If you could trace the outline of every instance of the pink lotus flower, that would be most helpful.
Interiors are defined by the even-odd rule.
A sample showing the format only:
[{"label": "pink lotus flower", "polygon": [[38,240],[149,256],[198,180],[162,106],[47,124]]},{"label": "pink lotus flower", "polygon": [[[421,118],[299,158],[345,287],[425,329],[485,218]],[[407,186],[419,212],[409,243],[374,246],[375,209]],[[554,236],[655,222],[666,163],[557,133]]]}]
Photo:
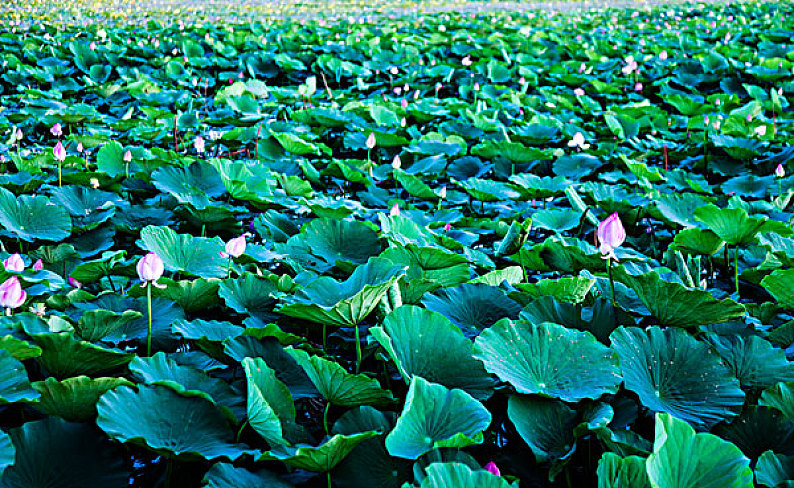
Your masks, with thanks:
[{"label": "pink lotus flower", "polygon": [[33,264],[32,269],[35,271],[40,271],[44,269],[42,260],[40,259],[39,259]]},{"label": "pink lotus flower", "polygon": [[82,144],[83,143],[79,142],[76,148],[76,149],[78,153],[82,153],[84,149]]},{"label": "pink lotus flower", "polygon": [[194,141],[194,147],[198,153],[203,153],[205,150],[205,141],[202,137],[198,136]]},{"label": "pink lotus flower", "polygon": [[446,185],[443,185],[439,191],[439,196],[442,200],[446,198],[447,194],[447,189]]},{"label": "pink lotus flower", "polygon": [[393,169],[397,169],[401,168],[401,160],[399,156],[400,155],[395,155],[395,156],[392,162],[392,167]]},{"label": "pink lotus flower", "polygon": [[776,177],[781,178],[783,178],[785,175],[785,170],[781,163],[776,168],[775,173]]},{"label": "pink lotus flower", "polygon": [[449,232],[451,229],[452,228],[451,223],[449,223],[449,222],[445,224],[444,229],[445,232]]},{"label": "pink lotus flower", "polygon": [[150,252],[139,260],[136,266],[136,270],[141,281],[143,281],[142,287],[146,287],[150,283],[154,286],[160,288],[165,288],[165,285],[161,285],[156,282],[164,273],[164,264],[161,258],[156,253]]},{"label": "pink lotus flower", "polygon": [[234,257],[236,258],[241,256],[245,252],[246,246],[246,237],[244,234],[230,240],[225,244],[225,252],[221,252],[220,255],[225,258]]},{"label": "pink lotus flower", "polygon": [[72,286],[79,289],[82,288],[82,283],[76,279],[72,277],[69,277],[68,279],[68,283]]},{"label": "pink lotus flower", "polygon": [[3,264],[6,271],[17,272],[22,272],[25,268],[25,264],[20,254],[15,253],[3,261]]},{"label": "pink lotus flower", "polygon": [[404,97],[401,101],[401,106],[404,110],[405,109],[408,107],[408,102]]},{"label": "pink lotus flower", "polygon": [[63,132],[62,131],[62,127],[60,123],[55,123],[50,130],[51,134],[54,136],[58,137],[62,136]]},{"label": "pink lotus flower", "polygon": [[366,146],[368,150],[371,150],[375,148],[376,144],[376,138],[374,133],[370,133],[366,141]]},{"label": "pink lotus flower", "polygon": [[127,162],[131,162],[132,158],[131,150],[127,150],[123,155],[123,161],[129,163]]},{"label": "pink lotus flower", "polygon": [[20,307],[25,301],[27,296],[26,292],[22,288],[20,282],[16,276],[12,276],[5,281],[0,285],[0,307],[8,309],[12,309]]},{"label": "pink lotus flower", "polygon": [[396,203],[391,207],[389,215],[392,216],[399,216],[400,214],[400,209],[398,204]]},{"label": "pink lotus flower", "polygon": [[484,469],[490,473],[497,476],[501,476],[500,470],[499,469],[496,464],[492,461],[486,464],[483,468]]},{"label": "pink lotus flower", "polygon": [[667,60],[668,58],[668,54],[666,50],[664,50],[659,53],[659,59],[663,61]]},{"label": "pink lotus flower", "polygon": [[66,156],[66,152],[64,147],[60,141],[59,140],[53,149],[53,156],[56,161],[64,162]]},{"label": "pink lotus flower", "polygon": [[615,212],[606,219],[599,223],[597,230],[597,241],[599,245],[599,249],[604,259],[617,259],[613,250],[622,245],[626,238],[626,233],[621,221],[617,212]]}]

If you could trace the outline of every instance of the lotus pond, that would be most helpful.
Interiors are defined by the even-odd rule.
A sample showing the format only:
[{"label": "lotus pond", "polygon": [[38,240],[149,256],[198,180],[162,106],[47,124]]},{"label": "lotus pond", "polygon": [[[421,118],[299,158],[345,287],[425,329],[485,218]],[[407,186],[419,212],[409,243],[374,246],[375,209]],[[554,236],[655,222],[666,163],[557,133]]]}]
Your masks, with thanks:
[{"label": "lotus pond", "polygon": [[466,488],[548,487],[655,488],[785,487],[794,484],[794,264],[791,95],[794,91],[794,5],[782,2],[554,13],[481,11],[482,3],[458,4],[460,12],[422,14],[418,9],[333,17],[284,4],[279,14],[251,7],[240,17],[196,10],[125,17],[42,8],[6,10],[0,33],[0,307],[0,487],[17,488],[215,487]]}]

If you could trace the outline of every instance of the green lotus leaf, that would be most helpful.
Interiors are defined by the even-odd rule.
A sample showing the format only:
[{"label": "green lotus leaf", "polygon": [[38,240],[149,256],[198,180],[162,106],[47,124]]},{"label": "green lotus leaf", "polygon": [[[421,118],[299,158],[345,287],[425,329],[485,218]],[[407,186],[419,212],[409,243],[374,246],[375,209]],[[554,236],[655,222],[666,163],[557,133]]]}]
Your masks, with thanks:
[{"label": "green lotus leaf", "polygon": [[274,370],[269,367],[262,358],[245,358],[242,362],[245,371],[248,388],[247,401],[247,413],[248,421],[253,429],[273,446],[289,444],[289,442],[285,437],[285,430],[291,428],[295,421],[296,415],[294,403],[289,391],[284,383],[277,379]]},{"label": "green lotus leaf", "polygon": [[42,349],[42,355],[36,361],[52,375],[58,378],[66,378],[81,375],[91,375],[106,372],[127,364],[133,359],[134,355],[116,350],[102,347],[88,342],[75,339],[71,333],[66,332],[48,333],[31,335],[33,339]]},{"label": "green lotus leaf", "polygon": [[722,239],[709,229],[689,228],[680,231],[676,234],[670,247],[671,250],[679,250],[686,253],[709,256],[713,255],[723,248],[725,243]]},{"label": "green lotus leaf", "polygon": [[406,305],[394,309],[384,320],[381,326],[371,328],[370,333],[384,348],[396,365],[404,380],[409,383],[412,377],[419,376],[431,382],[440,384],[450,389],[461,389],[479,400],[484,400],[490,397],[493,391],[494,383],[479,361],[472,357],[473,344],[459,329],[441,314],[415,306]]},{"label": "green lotus leaf", "polygon": [[445,288],[435,295],[426,296],[421,303],[428,309],[442,314],[459,327],[469,337],[475,336],[501,319],[506,318],[515,318],[520,311],[521,307],[498,288],[484,284],[473,284],[468,283],[452,288]]},{"label": "green lotus leaf", "polygon": [[250,273],[245,273],[238,278],[222,280],[218,293],[228,307],[239,313],[246,314],[268,321],[274,317],[272,310],[277,300],[270,295],[278,291],[278,287],[269,280]]},{"label": "green lotus leaf", "polygon": [[224,250],[224,243],[217,237],[212,239],[200,238],[187,234],[179,234],[171,228],[154,226],[149,225],[141,231],[140,246],[146,250],[158,254],[163,261],[167,270],[187,273],[202,278],[221,278],[227,275],[227,261],[218,254]]},{"label": "green lotus leaf", "polygon": [[223,182],[215,168],[206,162],[197,162],[185,168],[174,166],[164,166],[155,171],[151,176],[153,185],[160,191],[171,194],[181,203],[189,205],[197,209],[202,209],[213,204],[211,199],[222,196],[226,191]]},{"label": "green lotus leaf", "polygon": [[26,423],[8,432],[16,451],[14,464],[5,470],[0,485],[5,488],[48,488],[56,486],[60,488],[127,488],[130,475],[125,466],[125,460],[121,452],[103,436],[98,435],[97,429],[88,424],[70,423],[55,417],[48,417],[41,420]]},{"label": "green lotus leaf", "polygon": [[330,156],[332,152],[330,148],[324,144],[320,143],[313,143],[306,141],[291,133],[282,132],[280,133],[273,133],[272,135],[287,152],[298,155],[315,154],[319,155],[323,153]]},{"label": "green lotus leaf", "polygon": [[596,283],[596,279],[576,276],[553,279],[542,279],[534,283],[520,283],[513,285],[522,293],[518,296],[522,303],[526,304],[531,299],[547,296],[552,297],[561,302],[579,303],[585,300],[590,291]]},{"label": "green lotus leaf", "polygon": [[520,314],[519,318],[536,324],[545,322],[549,322],[592,333],[599,341],[607,343],[611,332],[616,328],[616,324],[622,321],[631,323],[631,318],[622,316],[620,309],[613,308],[609,301],[601,299],[596,299],[591,307],[585,307],[581,304],[563,303],[552,297],[546,296],[537,299],[528,304]]},{"label": "green lotus leaf", "polygon": [[759,485],[773,488],[791,488],[794,484],[794,456],[789,456],[775,453],[770,450],[763,453],[759,458],[755,467],[755,474],[756,480]]},{"label": "green lotus leaf", "polygon": [[736,446],[710,433],[695,433],[694,429],[685,422],[665,413],[657,413],[653,453],[647,458],[646,467],[652,486],[676,488],[753,488],[753,474],[749,466],[749,461]]},{"label": "green lotus leaf", "polygon": [[5,469],[13,464],[15,460],[16,449],[10,436],[4,432],[0,432],[0,477]]},{"label": "green lotus leaf", "polygon": [[528,198],[535,199],[544,199],[553,196],[562,194],[569,185],[569,182],[564,177],[542,177],[530,173],[512,174],[508,180],[521,186],[523,191],[528,194]]},{"label": "green lotus leaf", "polygon": [[60,381],[50,376],[43,381],[35,382],[31,385],[41,396],[34,404],[35,408],[45,414],[58,416],[70,422],[86,422],[95,418],[97,413],[96,406],[98,399],[106,392],[120,386],[134,386],[131,382],[123,378],[90,378],[86,376],[79,376]]},{"label": "green lotus leaf", "polygon": [[393,404],[394,400],[390,391],[382,389],[378,381],[365,375],[348,373],[342,366],[335,362],[315,356],[311,356],[306,352],[300,349],[287,348],[286,352],[292,356],[301,366],[324,398],[334,405],[346,406],[372,405],[376,406]]},{"label": "green lotus leaf", "polygon": [[698,341],[681,329],[652,327],[644,331],[635,327],[620,327],[611,334],[612,348],[617,351],[626,388],[637,393],[642,404],[653,411],[669,413],[700,428],[707,429],[719,422],[730,420],[738,415],[744,402],[744,393],[739,386],[739,382],[715,352],[703,342]]},{"label": "green lotus leaf", "polygon": [[465,391],[457,389],[450,390],[443,386],[428,382],[422,378],[415,376],[411,382],[404,407],[395,427],[386,438],[385,446],[392,456],[410,459],[416,459],[423,454],[437,447],[464,447],[482,442],[482,431],[486,429],[491,422],[491,413]]},{"label": "green lotus leaf", "polygon": [[777,269],[767,276],[761,281],[761,285],[772,295],[779,304],[789,310],[794,309],[794,269]]},{"label": "green lotus leaf", "polygon": [[426,473],[427,477],[423,479],[420,488],[518,488],[518,482],[510,483],[504,478],[492,474],[484,470],[473,470],[469,467],[460,463],[434,463],[427,467]]},{"label": "green lotus leaf", "polygon": [[163,352],[159,352],[150,357],[145,358],[137,357],[130,362],[128,366],[133,378],[139,383],[169,387],[183,396],[197,395],[225,408],[238,419],[244,417],[245,410],[243,404],[242,395],[223,380],[209,376],[204,371],[181,365],[169,358]]},{"label": "green lotus leaf", "polygon": [[106,393],[101,397],[97,405],[98,414],[97,425],[112,438],[120,442],[141,445],[169,458],[200,459],[210,460],[221,459],[235,460],[244,454],[254,452],[246,450],[245,446],[233,443],[234,433],[221,411],[210,401],[197,396],[184,397],[168,387],[141,385],[137,391],[127,387],[121,387]]},{"label": "green lotus leaf", "polygon": [[639,298],[661,325],[680,327],[695,327],[701,325],[716,324],[745,316],[745,310],[744,306],[730,299],[718,300],[708,291],[697,288],[688,288],[681,284],[663,280],[656,271],[637,275],[628,274],[623,267],[613,270],[614,278],[623,282],[638,294]]},{"label": "green lotus leaf", "polygon": [[457,182],[461,187],[475,199],[485,202],[494,202],[503,200],[518,199],[521,197],[521,193],[508,183],[491,180],[475,178],[470,178],[463,182]]},{"label": "green lotus leaf", "polygon": [[[123,159],[124,153],[124,148],[118,141],[110,141],[102,146],[97,153],[97,169],[102,173],[106,174],[111,177],[116,177],[124,174],[129,168]],[[132,166],[133,172],[137,165],[129,162],[129,166]]]},{"label": "green lotus leaf", "polygon": [[794,423],[787,419],[784,414],[775,408],[764,406],[747,406],[741,415],[728,424],[719,424],[713,429],[712,433],[736,445],[748,458],[756,459],[764,452],[771,449],[777,452],[794,452]]},{"label": "green lotus leaf", "polygon": [[332,219],[315,219],[304,226],[300,233],[290,238],[286,244],[277,244],[276,248],[277,252],[290,256],[302,264],[312,267],[318,267],[323,271],[335,266],[347,272],[351,271],[355,266],[365,264],[369,258],[379,254],[382,249],[382,244],[377,234],[372,228],[361,222]]},{"label": "green lotus leaf", "polygon": [[[412,461],[390,456],[385,446],[383,436],[378,436],[367,440],[358,445],[334,470],[334,483],[343,488],[368,488],[372,486],[377,486],[383,488],[400,488],[412,478]],[[391,430],[397,417],[394,413],[383,413],[371,407],[365,406],[346,412],[337,420],[332,429],[332,434],[352,435],[359,432],[374,431],[385,433]]]},{"label": "green lotus leaf", "polygon": [[0,231],[9,236],[29,242],[39,239],[51,241],[60,241],[70,236],[72,229],[71,219],[66,209],[51,203],[49,199],[43,196],[15,195],[5,188],[0,187]]},{"label": "green lotus leaf", "polygon": [[775,408],[782,412],[790,421],[794,422],[794,382],[781,382],[763,391],[758,402],[759,406],[767,406]]},{"label": "green lotus leaf", "polygon": [[316,279],[287,299],[277,311],[283,314],[316,322],[341,327],[354,327],[376,308],[380,300],[397,280],[405,274],[406,268],[401,266],[394,266],[391,261],[381,258],[370,258],[367,264],[358,267],[348,279],[341,283],[330,277],[324,276]]},{"label": "green lotus leaf", "polygon": [[367,440],[378,435],[376,431],[371,431],[348,435],[336,434],[319,446],[299,445],[295,447],[281,446],[265,453],[257,460],[277,460],[282,461],[288,465],[296,468],[316,472],[327,472],[332,470],[350,454],[358,445]]},{"label": "green lotus leaf", "polygon": [[200,340],[204,339],[213,342],[221,342],[227,339],[238,337],[244,333],[245,328],[225,321],[209,321],[198,319],[192,321],[182,320],[175,321],[172,325],[172,331],[186,339],[193,340]]},{"label": "green lotus leaf", "polygon": [[553,232],[558,233],[570,230],[576,228],[582,220],[582,212],[572,209],[547,209],[540,210],[532,214],[532,223],[534,227],[547,230]]},{"label": "green lotus leaf", "polygon": [[597,470],[598,484],[598,488],[651,488],[650,481],[646,472],[645,464],[645,459],[638,456],[631,456],[623,457],[611,452],[605,452],[599,461]]},{"label": "green lotus leaf", "polygon": [[396,181],[411,195],[418,198],[435,201],[440,199],[439,195],[419,177],[406,172],[403,170],[398,168],[393,170],[393,175]]},{"label": "green lotus leaf", "polygon": [[243,362],[244,358],[262,358],[270,368],[274,370],[278,379],[286,384],[292,396],[297,399],[317,396],[318,392],[315,387],[301,367],[284,349],[275,337],[266,337],[260,340],[253,337],[241,336],[236,338],[224,340],[224,352],[238,362]]},{"label": "green lotus leaf", "polygon": [[784,223],[750,217],[744,209],[738,208],[720,208],[713,204],[709,204],[698,208],[694,210],[694,215],[697,220],[705,225],[727,243],[733,245],[745,245],[756,241],[755,236],[760,232],[772,231],[785,235],[791,235],[791,230]]},{"label": "green lotus leaf", "polygon": [[484,362],[485,369],[514,386],[518,392],[552,397],[571,402],[575,402],[585,398],[597,398],[606,393],[616,393],[621,382],[616,353],[600,343],[591,333],[571,330],[557,324],[543,323],[537,325],[523,321],[502,320],[482,333],[475,341],[474,356]]},{"label": "green lotus leaf", "polygon": [[[203,279],[199,278],[175,281],[169,278],[161,277],[157,283],[167,286],[163,289],[155,288],[151,291],[153,298],[160,298],[176,302],[186,313],[195,313],[219,304],[218,292],[220,280],[214,279]],[[128,296],[137,297],[145,296],[147,292],[145,288],[134,286],[128,292]]]},{"label": "green lotus leaf", "polygon": [[550,479],[559,471],[561,465],[567,461],[576,449],[576,441],[573,431],[578,422],[578,413],[561,401],[536,398],[518,395],[512,395],[508,401],[508,416],[521,437],[529,445],[538,463],[544,463],[549,462],[553,463],[550,473]]},{"label": "green lotus leaf", "polygon": [[388,259],[396,265],[403,265],[408,267],[404,280],[400,281],[400,292],[404,303],[418,303],[426,291],[432,291],[440,287],[456,286],[468,281],[471,275],[469,262],[464,256],[436,247],[421,247],[414,244],[398,247],[390,247],[380,254],[380,257]]},{"label": "green lotus leaf", "polygon": [[708,334],[706,339],[720,355],[744,388],[768,388],[779,382],[794,381],[794,364],[787,360],[784,350],[773,347],[768,341],[756,336],[743,337],[739,336],[719,336],[715,334]]},{"label": "green lotus leaf", "polygon": [[794,266],[794,238],[780,236],[779,234],[768,232],[770,233],[762,233],[758,235],[760,244],[765,247],[785,266],[790,267]]},{"label": "green lotus leaf", "polygon": [[73,223],[84,231],[93,229],[113,217],[116,205],[124,202],[116,194],[85,187],[83,186],[67,185],[52,189],[52,199],[55,204],[66,209],[74,219]]},{"label": "green lotus leaf", "polygon": [[129,323],[144,317],[140,312],[129,310],[122,313],[118,313],[107,310],[99,309],[85,311],[74,328],[79,337],[86,341],[93,342],[101,340],[118,329],[123,327]]},{"label": "green lotus leaf", "polygon": [[276,474],[263,470],[252,472],[244,468],[239,468],[227,463],[215,463],[205,475],[202,481],[202,486],[209,488],[293,488],[293,485],[282,480]]},{"label": "green lotus leaf", "polygon": [[0,351],[0,379],[0,404],[6,404],[26,400],[34,400],[39,397],[39,393],[32,389],[26,370],[23,364],[18,360],[8,351],[4,349]]}]

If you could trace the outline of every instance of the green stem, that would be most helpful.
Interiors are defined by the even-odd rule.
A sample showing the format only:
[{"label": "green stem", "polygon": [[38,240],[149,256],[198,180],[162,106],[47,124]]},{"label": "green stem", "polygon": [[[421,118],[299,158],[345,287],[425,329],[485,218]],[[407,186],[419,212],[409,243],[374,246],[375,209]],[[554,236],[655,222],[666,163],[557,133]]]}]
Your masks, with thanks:
[{"label": "green stem", "polygon": [[165,488],[169,488],[170,486],[171,479],[173,468],[173,463],[172,459],[169,458],[166,465],[165,480]]},{"label": "green stem", "polygon": [[326,435],[329,435],[328,420],[328,415],[330,408],[331,403],[327,402],[325,407],[324,409],[323,420],[323,424]]},{"label": "green stem", "polygon": [[782,183],[780,178],[778,178],[778,189],[779,197],[782,197]]},{"label": "green stem", "polygon": [[231,254],[228,259],[227,272],[227,279],[230,278],[231,274],[232,259]]},{"label": "green stem", "polygon": [[734,263],[734,267],[735,285],[737,296],[739,295],[739,278],[738,261],[739,249],[738,244],[735,248]]},{"label": "green stem", "polygon": [[151,289],[153,285],[151,282],[147,284],[147,297],[148,319],[147,342],[147,356],[151,357],[151,347],[152,325],[152,296]]},{"label": "green stem", "polygon": [[329,470],[327,473],[327,488],[332,488],[331,474]]},{"label": "green stem", "polygon": [[62,185],[62,164],[59,160],[58,165],[58,177],[59,185],[57,186],[61,187]]},{"label": "green stem", "polygon": [[356,347],[356,374],[359,374],[362,360],[361,346],[359,329],[357,325],[354,326],[355,331]]},{"label": "green stem", "polygon": [[237,433],[235,438],[235,442],[239,442],[241,435],[244,429],[249,422],[247,418],[246,421],[242,424]]},{"label": "green stem", "polygon": [[613,308],[613,309],[616,308],[615,293],[614,282],[612,274],[611,265],[611,257],[607,259],[607,264],[608,274],[610,282],[611,294],[611,300]]},{"label": "green stem", "polygon": [[323,351],[327,351],[327,324],[323,323],[323,330],[322,335],[323,333],[322,339]]}]

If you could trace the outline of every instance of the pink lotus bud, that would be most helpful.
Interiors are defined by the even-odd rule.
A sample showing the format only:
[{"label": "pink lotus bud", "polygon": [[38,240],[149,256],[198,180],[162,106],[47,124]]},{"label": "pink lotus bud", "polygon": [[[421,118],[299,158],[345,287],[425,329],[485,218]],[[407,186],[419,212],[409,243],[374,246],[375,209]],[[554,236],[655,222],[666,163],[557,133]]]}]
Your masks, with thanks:
[{"label": "pink lotus bud", "polygon": [[156,253],[150,252],[139,260],[136,266],[136,270],[141,281],[143,281],[144,285],[149,282],[154,282],[161,277],[164,271],[164,264],[161,258]]},{"label": "pink lotus bud", "polygon": [[574,89],[574,94],[577,96],[581,96],[585,95],[585,91],[581,88],[578,88]]},{"label": "pink lotus bud", "polygon": [[395,169],[399,169],[401,166],[401,160],[399,156],[400,155],[395,155],[395,156],[392,162],[392,168]]},{"label": "pink lotus bud", "polygon": [[641,82],[637,82],[634,87],[634,90],[637,92],[642,92],[643,88],[643,86]]},{"label": "pink lotus bud", "polygon": [[194,141],[194,147],[198,153],[203,153],[205,150],[205,141],[202,137],[198,136]]},{"label": "pink lotus bud", "polygon": [[58,161],[64,161],[66,156],[66,152],[64,147],[60,141],[59,140],[53,149],[53,155],[55,160]]},{"label": "pink lotus bud", "polygon": [[241,256],[245,252],[246,246],[246,235],[240,235],[239,237],[229,240],[225,245],[225,252],[221,252],[221,256],[225,258],[232,257],[236,258]]},{"label": "pink lotus bud", "polygon": [[193,87],[197,87],[198,83],[198,79],[195,77],[193,77],[191,81]]},{"label": "pink lotus bud", "polygon": [[666,50],[664,50],[659,53],[659,59],[663,61],[668,59],[668,54]]},{"label": "pink lotus bud", "polygon": [[781,178],[783,178],[785,175],[785,170],[781,163],[776,168],[775,173],[776,177]]},{"label": "pink lotus bud", "polygon": [[62,127],[60,123],[55,123],[50,130],[51,134],[54,136],[58,137],[62,136]]},{"label": "pink lotus bud", "polygon": [[35,271],[40,271],[44,269],[42,260],[40,259],[39,259],[33,264],[32,269]]},{"label": "pink lotus bud", "polygon": [[92,178],[89,180],[89,184],[95,189],[99,188],[100,184],[100,183],[97,178]]},{"label": "pink lotus bud", "polygon": [[500,470],[499,469],[496,464],[492,461],[485,465],[483,469],[484,469],[490,473],[497,476],[501,476]]},{"label": "pink lotus bud", "polygon": [[446,198],[447,194],[447,188],[445,184],[444,186],[442,186],[439,192],[439,196],[442,200]]},{"label": "pink lotus bud", "polygon": [[477,82],[475,82],[473,87],[474,91],[479,91],[480,87],[479,83]]},{"label": "pink lotus bud", "polygon": [[78,153],[82,153],[84,149],[84,148],[81,142],[79,142],[76,148],[76,149]]},{"label": "pink lotus bud", "polygon": [[445,224],[444,229],[445,232],[449,232],[451,229],[452,228],[451,223],[449,223],[449,222]]},{"label": "pink lotus bud", "polygon": [[375,148],[376,144],[376,138],[374,133],[370,133],[366,141],[366,147],[370,150]]},{"label": "pink lotus bud", "polygon": [[625,230],[617,212],[615,212],[606,219],[600,222],[597,229],[597,241],[599,244],[599,249],[604,258],[615,258],[614,249],[620,246],[624,243],[626,236]]},{"label": "pink lotus bud", "polygon": [[399,216],[400,214],[400,209],[398,204],[396,203],[391,207],[389,215],[392,216]]},{"label": "pink lotus bud", "polygon": [[467,56],[462,59],[461,63],[462,65],[467,67],[471,66],[472,62],[470,56],[467,55]]},{"label": "pink lotus bud", "polygon": [[754,131],[759,137],[762,137],[766,135],[767,128],[766,125],[762,125],[755,128]]},{"label": "pink lotus bud", "polygon": [[401,101],[401,106],[404,110],[405,109],[408,107],[408,102],[404,97]]},{"label": "pink lotus bud", "polygon": [[25,264],[20,254],[15,253],[3,261],[3,265],[6,271],[17,272],[22,272],[25,268]]},{"label": "pink lotus bud", "polygon": [[123,161],[126,162],[131,162],[132,158],[132,155],[130,150],[127,150],[123,155]]},{"label": "pink lotus bud", "polygon": [[80,282],[76,279],[72,277],[69,277],[68,279],[68,283],[72,286],[79,289],[82,287],[82,283]]},{"label": "pink lotus bud", "polygon": [[704,116],[704,125],[707,126],[709,125],[709,118],[706,114],[706,116]]},{"label": "pink lotus bud", "polygon": [[25,301],[27,296],[26,292],[22,289],[20,282],[16,276],[12,276],[5,281],[0,286],[0,307],[10,309],[19,308]]},{"label": "pink lotus bud", "polygon": [[21,129],[17,129],[16,134],[16,140],[18,141],[22,139],[23,139],[24,135]]}]

